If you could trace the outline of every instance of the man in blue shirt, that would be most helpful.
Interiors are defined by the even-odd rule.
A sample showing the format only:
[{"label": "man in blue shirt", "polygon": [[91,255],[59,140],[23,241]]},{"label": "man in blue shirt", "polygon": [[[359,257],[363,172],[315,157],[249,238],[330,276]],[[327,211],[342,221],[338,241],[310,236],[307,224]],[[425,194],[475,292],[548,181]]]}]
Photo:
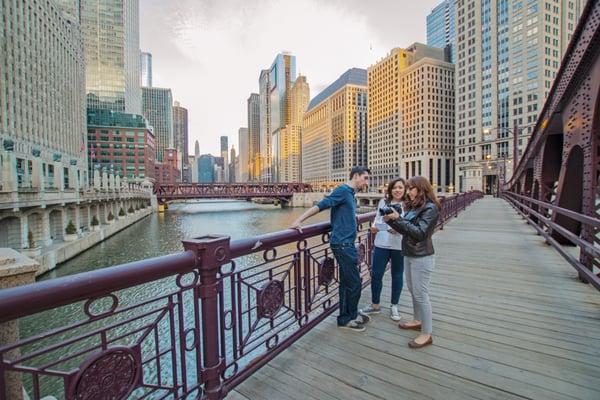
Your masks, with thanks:
[{"label": "man in blue shirt", "polygon": [[358,314],[358,308],[362,287],[362,282],[358,267],[358,257],[355,245],[357,230],[355,192],[359,190],[365,190],[368,186],[370,170],[361,166],[350,169],[350,180],[334,189],[331,194],[297,218],[290,227],[301,231],[301,223],[308,218],[326,209],[331,208],[331,220],[332,230],[330,238],[330,247],[339,265],[339,315],[337,319],[338,327],[360,332],[365,331],[365,324],[369,322],[369,316]]}]

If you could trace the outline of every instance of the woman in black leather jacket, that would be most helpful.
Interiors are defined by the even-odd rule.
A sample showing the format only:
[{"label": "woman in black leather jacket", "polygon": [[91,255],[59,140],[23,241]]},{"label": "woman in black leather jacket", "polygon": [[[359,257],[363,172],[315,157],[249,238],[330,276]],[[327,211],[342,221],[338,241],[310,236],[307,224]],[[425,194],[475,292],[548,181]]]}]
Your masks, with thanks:
[{"label": "woman in black leather jacket", "polygon": [[429,294],[430,279],[435,265],[432,237],[439,217],[440,204],[429,181],[420,175],[409,179],[406,186],[408,198],[406,205],[407,211],[403,218],[395,212],[384,217],[389,226],[403,235],[402,248],[405,259],[405,272],[407,286],[412,295],[413,303],[413,321],[400,323],[399,327],[403,329],[420,329],[422,333],[409,343],[410,348],[419,348],[432,344],[432,315]]}]

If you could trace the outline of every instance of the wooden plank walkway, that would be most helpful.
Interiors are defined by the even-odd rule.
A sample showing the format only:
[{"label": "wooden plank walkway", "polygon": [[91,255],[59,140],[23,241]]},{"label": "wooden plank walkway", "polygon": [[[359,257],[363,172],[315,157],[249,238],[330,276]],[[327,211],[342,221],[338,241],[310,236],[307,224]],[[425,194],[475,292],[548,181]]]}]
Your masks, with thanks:
[{"label": "wooden plank walkway", "polygon": [[[336,329],[334,317],[330,317],[229,394],[228,399],[475,399],[600,399],[600,292],[578,281],[575,271],[501,199],[485,198],[476,202],[435,236],[436,266],[431,289],[434,320],[434,345],[418,350],[409,349],[406,344],[417,332],[399,330],[386,313],[377,315],[364,333],[349,332]],[[401,298],[402,313],[410,318],[412,311],[410,293],[404,288]],[[387,274],[383,299],[389,299],[389,272]],[[370,302],[370,289],[365,289],[361,304]]]}]

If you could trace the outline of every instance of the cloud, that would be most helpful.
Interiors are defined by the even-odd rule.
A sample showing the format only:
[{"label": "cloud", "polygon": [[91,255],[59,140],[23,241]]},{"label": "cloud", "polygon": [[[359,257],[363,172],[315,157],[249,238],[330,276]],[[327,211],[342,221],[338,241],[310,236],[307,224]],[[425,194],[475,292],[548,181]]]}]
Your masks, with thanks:
[{"label": "cloud", "polygon": [[[242,1],[238,0],[182,0],[166,4],[153,0],[141,0],[141,40],[143,48],[153,53],[156,86],[171,87],[175,97],[189,110],[191,146],[198,138],[202,152],[218,153],[220,135],[228,135],[230,144],[238,144],[237,132],[239,127],[247,125],[246,101],[251,92],[258,92],[258,80],[261,69],[269,68],[277,53],[285,50],[295,55],[297,72],[307,76],[312,98],[349,68],[356,67],[366,68],[389,52],[393,46],[407,46],[418,38],[408,40],[414,31],[405,31],[400,20],[418,20],[424,32],[425,20],[424,14],[410,18],[398,4],[406,5],[411,2],[376,0],[372,2],[300,0],[291,1],[277,0]],[[385,3],[390,10],[373,8],[373,3]]]}]

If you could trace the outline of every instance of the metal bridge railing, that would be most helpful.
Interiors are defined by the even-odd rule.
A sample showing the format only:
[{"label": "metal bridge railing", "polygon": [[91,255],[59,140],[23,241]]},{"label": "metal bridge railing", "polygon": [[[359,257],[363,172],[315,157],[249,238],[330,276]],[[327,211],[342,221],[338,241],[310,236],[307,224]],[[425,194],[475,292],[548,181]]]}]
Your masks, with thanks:
[{"label": "metal bridge railing", "polygon": [[[0,329],[11,333],[0,346],[0,400],[9,400],[7,384],[23,386],[34,400],[50,395],[68,399],[104,398],[167,399],[186,399],[191,398],[222,399],[228,392],[336,310],[338,303],[338,272],[329,245],[330,223],[321,223],[305,227],[302,233],[292,229],[234,241],[226,236],[209,235],[183,242],[185,252],[144,260],[0,291]],[[359,226],[357,245],[364,285],[368,285],[372,245],[369,226],[376,213],[357,215]],[[439,228],[476,199],[482,197],[481,193],[469,193],[443,199]]]},{"label": "metal bridge railing", "polygon": [[[553,221],[553,216],[562,215],[579,223],[583,232],[583,227],[589,227],[596,232],[600,230],[600,220],[592,217],[526,196],[510,192],[503,192],[502,197],[508,201],[528,222],[551,245],[576,269],[583,280],[590,283],[600,291],[600,277],[594,273],[593,268],[594,260],[600,260],[600,248]],[[561,235],[580,249],[580,257],[576,257],[557,241],[556,235]]]}]

